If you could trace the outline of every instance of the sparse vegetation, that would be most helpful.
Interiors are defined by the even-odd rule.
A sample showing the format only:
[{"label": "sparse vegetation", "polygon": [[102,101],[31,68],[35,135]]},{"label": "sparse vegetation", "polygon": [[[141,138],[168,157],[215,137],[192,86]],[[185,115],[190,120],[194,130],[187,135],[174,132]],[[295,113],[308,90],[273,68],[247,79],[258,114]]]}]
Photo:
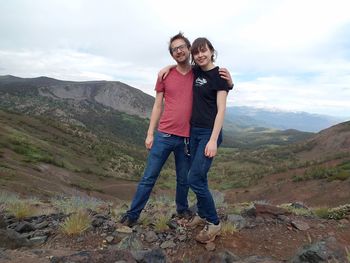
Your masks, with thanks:
[{"label": "sparse vegetation", "polygon": [[170,216],[169,218],[168,214],[160,214],[157,218],[155,224],[154,223],[154,228],[156,232],[162,232],[168,229],[169,229],[168,224]]},{"label": "sparse vegetation", "polygon": [[312,210],[308,209],[309,208],[300,207],[296,207],[291,204],[283,204],[278,207],[280,207],[285,209],[291,213],[295,215],[304,216],[309,216],[313,214]]},{"label": "sparse vegetation", "polygon": [[72,213],[80,209],[86,209],[97,210],[99,206],[104,203],[102,201],[95,198],[87,197],[71,196],[73,197],[58,197],[51,199],[51,203],[61,212],[65,213],[66,214]]},{"label": "sparse vegetation", "polygon": [[6,207],[7,212],[12,215],[16,218],[20,220],[33,215],[35,214],[35,212],[32,206],[28,202],[20,200],[13,202],[7,204]]},{"label": "sparse vegetation", "polygon": [[296,175],[293,177],[293,181],[296,182],[317,179],[325,179],[328,181],[340,180],[342,181],[347,180],[350,176],[350,160],[345,160],[347,161],[344,161],[338,165],[333,167],[326,167],[319,165],[315,165],[311,166],[311,168],[306,169],[303,175]]},{"label": "sparse vegetation", "polygon": [[79,209],[78,211],[72,214],[62,223],[61,228],[63,233],[69,235],[79,235],[81,234],[91,227],[91,218],[89,214],[84,210],[83,209]]},{"label": "sparse vegetation", "polygon": [[316,215],[321,218],[339,220],[344,218],[348,215],[350,215],[350,204],[346,204],[333,208],[327,208],[323,207],[321,208],[317,208],[313,210]]},{"label": "sparse vegetation", "polygon": [[229,235],[231,235],[235,233],[236,231],[237,233],[237,228],[233,223],[225,221],[226,222],[222,222],[222,227],[221,232],[224,236]]},{"label": "sparse vegetation", "polygon": [[328,219],[329,213],[329,208],[325,207],[321,207],[313,209],[313,213],[317,216],[324,219]]}]

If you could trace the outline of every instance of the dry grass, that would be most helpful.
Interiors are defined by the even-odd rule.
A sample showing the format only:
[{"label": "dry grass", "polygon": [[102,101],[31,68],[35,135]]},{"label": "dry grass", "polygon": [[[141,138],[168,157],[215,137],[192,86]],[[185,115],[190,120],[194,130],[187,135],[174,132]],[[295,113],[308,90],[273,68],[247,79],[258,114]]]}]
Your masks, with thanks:
[{"label": "dry grass", "polygon": [[35,213],[35,209],[27,202],[18,200],[18,201],[13,202],[9,203],[6,205],[6,209],[10,214],[14,216],[18,219],[20,220],[34,215]]},{"label": "dry grass", "polygon": [[227,235],[231,235],[238,231],[237,230],[236,226],[232,223],[228,222],[221,222],[222,226],[221,231],[222,235],[226,236]]},{"label": "dry grass", "polygon": [[155,225],[155,231],[158,232],[162,232],[168,230],[168,228],[169,228],[167,224],[169,220],[169,216],[165,214],[161,214],[157,219]]},{"label": "dry grass", "polygon": [[80,210],[77,212],[72,214],[62,223],[61,228],[61,229],[63,233],[71,236],[73,235],[77,235],[81,234],[91,227],[91,218],[89,214],[85,211],[84,210]]}]

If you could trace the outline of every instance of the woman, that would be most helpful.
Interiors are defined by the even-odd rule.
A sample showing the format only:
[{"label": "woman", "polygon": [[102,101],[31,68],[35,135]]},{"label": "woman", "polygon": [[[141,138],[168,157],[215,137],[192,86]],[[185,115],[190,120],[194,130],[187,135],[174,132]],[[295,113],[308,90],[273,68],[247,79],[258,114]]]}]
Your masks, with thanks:
[{"label": "woman", "polygon": [[[214,241],[216,236],[220,234],[221,228],[220,221],[218,217],[213,199],[208,187],[208,173],[214,157],[217,153],[217,149],[222,141],[222,129],[226,105],[226,100],[228,92],[233,86],[232,80],[229,72],[214,65],[216,51],[210,41],[205,38],[197,38],[193,43],[191,49],[194,79],[193,88],[193,100],[191,121],[190,148],[191,164],[188,176],[189,186],[196,195],[197,199],[198,214],[186,225],[193,228],[199,225],[205,225],[203,229],[195,238],[199,242],[206,243]],[[160,71],[159,78],[164,78],[173,66],[169,66]]]},{"label": "woman", "polygon": [[194,77],[193,92],[193,105],[192,109],[190,143],[191,165],[188,177],[190,187],[196,195],[197,199],[198,214],[188,224],[189,227],[194,227],[201,224],[205,224],[205,226],[195,238],[199,242],[206,243],[214,241],[215,237],[220,234],[221,226],[216,210],[213,199],[208,187],[208,173],[214,157],[217,153],[217,149],[222,141],[222,129],[228,92],[232,88],[225,79],[221,78],[219,72],[219,67],[214,65],[214,59],[216,52],[213,46],[209,40],[205,38],[198,38],[193,42],[191,50]]}]

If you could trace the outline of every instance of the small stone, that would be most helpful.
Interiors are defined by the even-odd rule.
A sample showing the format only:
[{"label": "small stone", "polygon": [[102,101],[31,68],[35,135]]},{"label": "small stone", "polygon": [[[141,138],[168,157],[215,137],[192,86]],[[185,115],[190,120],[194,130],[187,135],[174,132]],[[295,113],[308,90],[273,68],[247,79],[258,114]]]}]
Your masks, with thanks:
[{"label": "small stone", "polygon": [[178,238],[179,241],[181,242],[186,240],[187,238],[187,236],[185,235],[179,235]]},{"label": "small stone", "polygon": [[168,240],[164,242],[159,246],[164,249],[170,248],[172,248],[176,247],[176,245],[172,240]]},{"label": "small stone", "polygon": [[41,229],[45,228],[49,225],[48,220],[47,222],[46,220],[42,222],[37,224],[34,226],[36,230],[37,229]]},{"label": "small stone", "polygon": [[145,233],[145,240],[150,243],[152,243],[158,240],[158,238],[155,232],[153,231],[149,231]]},{"label": "small stone", "polygon": [[114,239],[114,237],[112,236],[108,236],[104,239],[109,243],[111,243]]},{"label": "small stone", "polygon": [[299,230],[304,231],[309,229],[310,227],[306,222],[300,221],[292,221],[291,223],[293,227],[294,227]]},{"label": "small stone", "polygon": [[47,236],[35,236],[37,237],[30,238],[29,241],[33,244],[37,245],[44,244],[46,242],[47,238]]},{"label": "small stone", "polygon": [[118,228],[117,227],[116,232],[122,233],[126,233],[128,234],[133,232],[133,231],[130,227],[126,226],[122,226]]},{"label": "small stone", "polygon": [[216,246],[214,242],[210,242],[206,244],[205,247],[207,251],[214,251],[216,248]]}]

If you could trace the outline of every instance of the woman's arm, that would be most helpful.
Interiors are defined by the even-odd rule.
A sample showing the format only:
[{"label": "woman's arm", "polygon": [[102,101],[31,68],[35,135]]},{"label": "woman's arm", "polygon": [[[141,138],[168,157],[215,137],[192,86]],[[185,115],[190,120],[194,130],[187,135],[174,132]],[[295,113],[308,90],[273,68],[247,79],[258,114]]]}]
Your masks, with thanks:
[{"label": "woman's arm", "polygon": [[219,90],[217,93],[217,109],[218,109],[214,124],[213,130],[210,138],[209,141],[206,146],[204,155],[210,158],[214,157],[217,153],[217,143],[218,137],[223,126],[224,118],[226,107],[226,100],[228,92],[224,90]]}]

